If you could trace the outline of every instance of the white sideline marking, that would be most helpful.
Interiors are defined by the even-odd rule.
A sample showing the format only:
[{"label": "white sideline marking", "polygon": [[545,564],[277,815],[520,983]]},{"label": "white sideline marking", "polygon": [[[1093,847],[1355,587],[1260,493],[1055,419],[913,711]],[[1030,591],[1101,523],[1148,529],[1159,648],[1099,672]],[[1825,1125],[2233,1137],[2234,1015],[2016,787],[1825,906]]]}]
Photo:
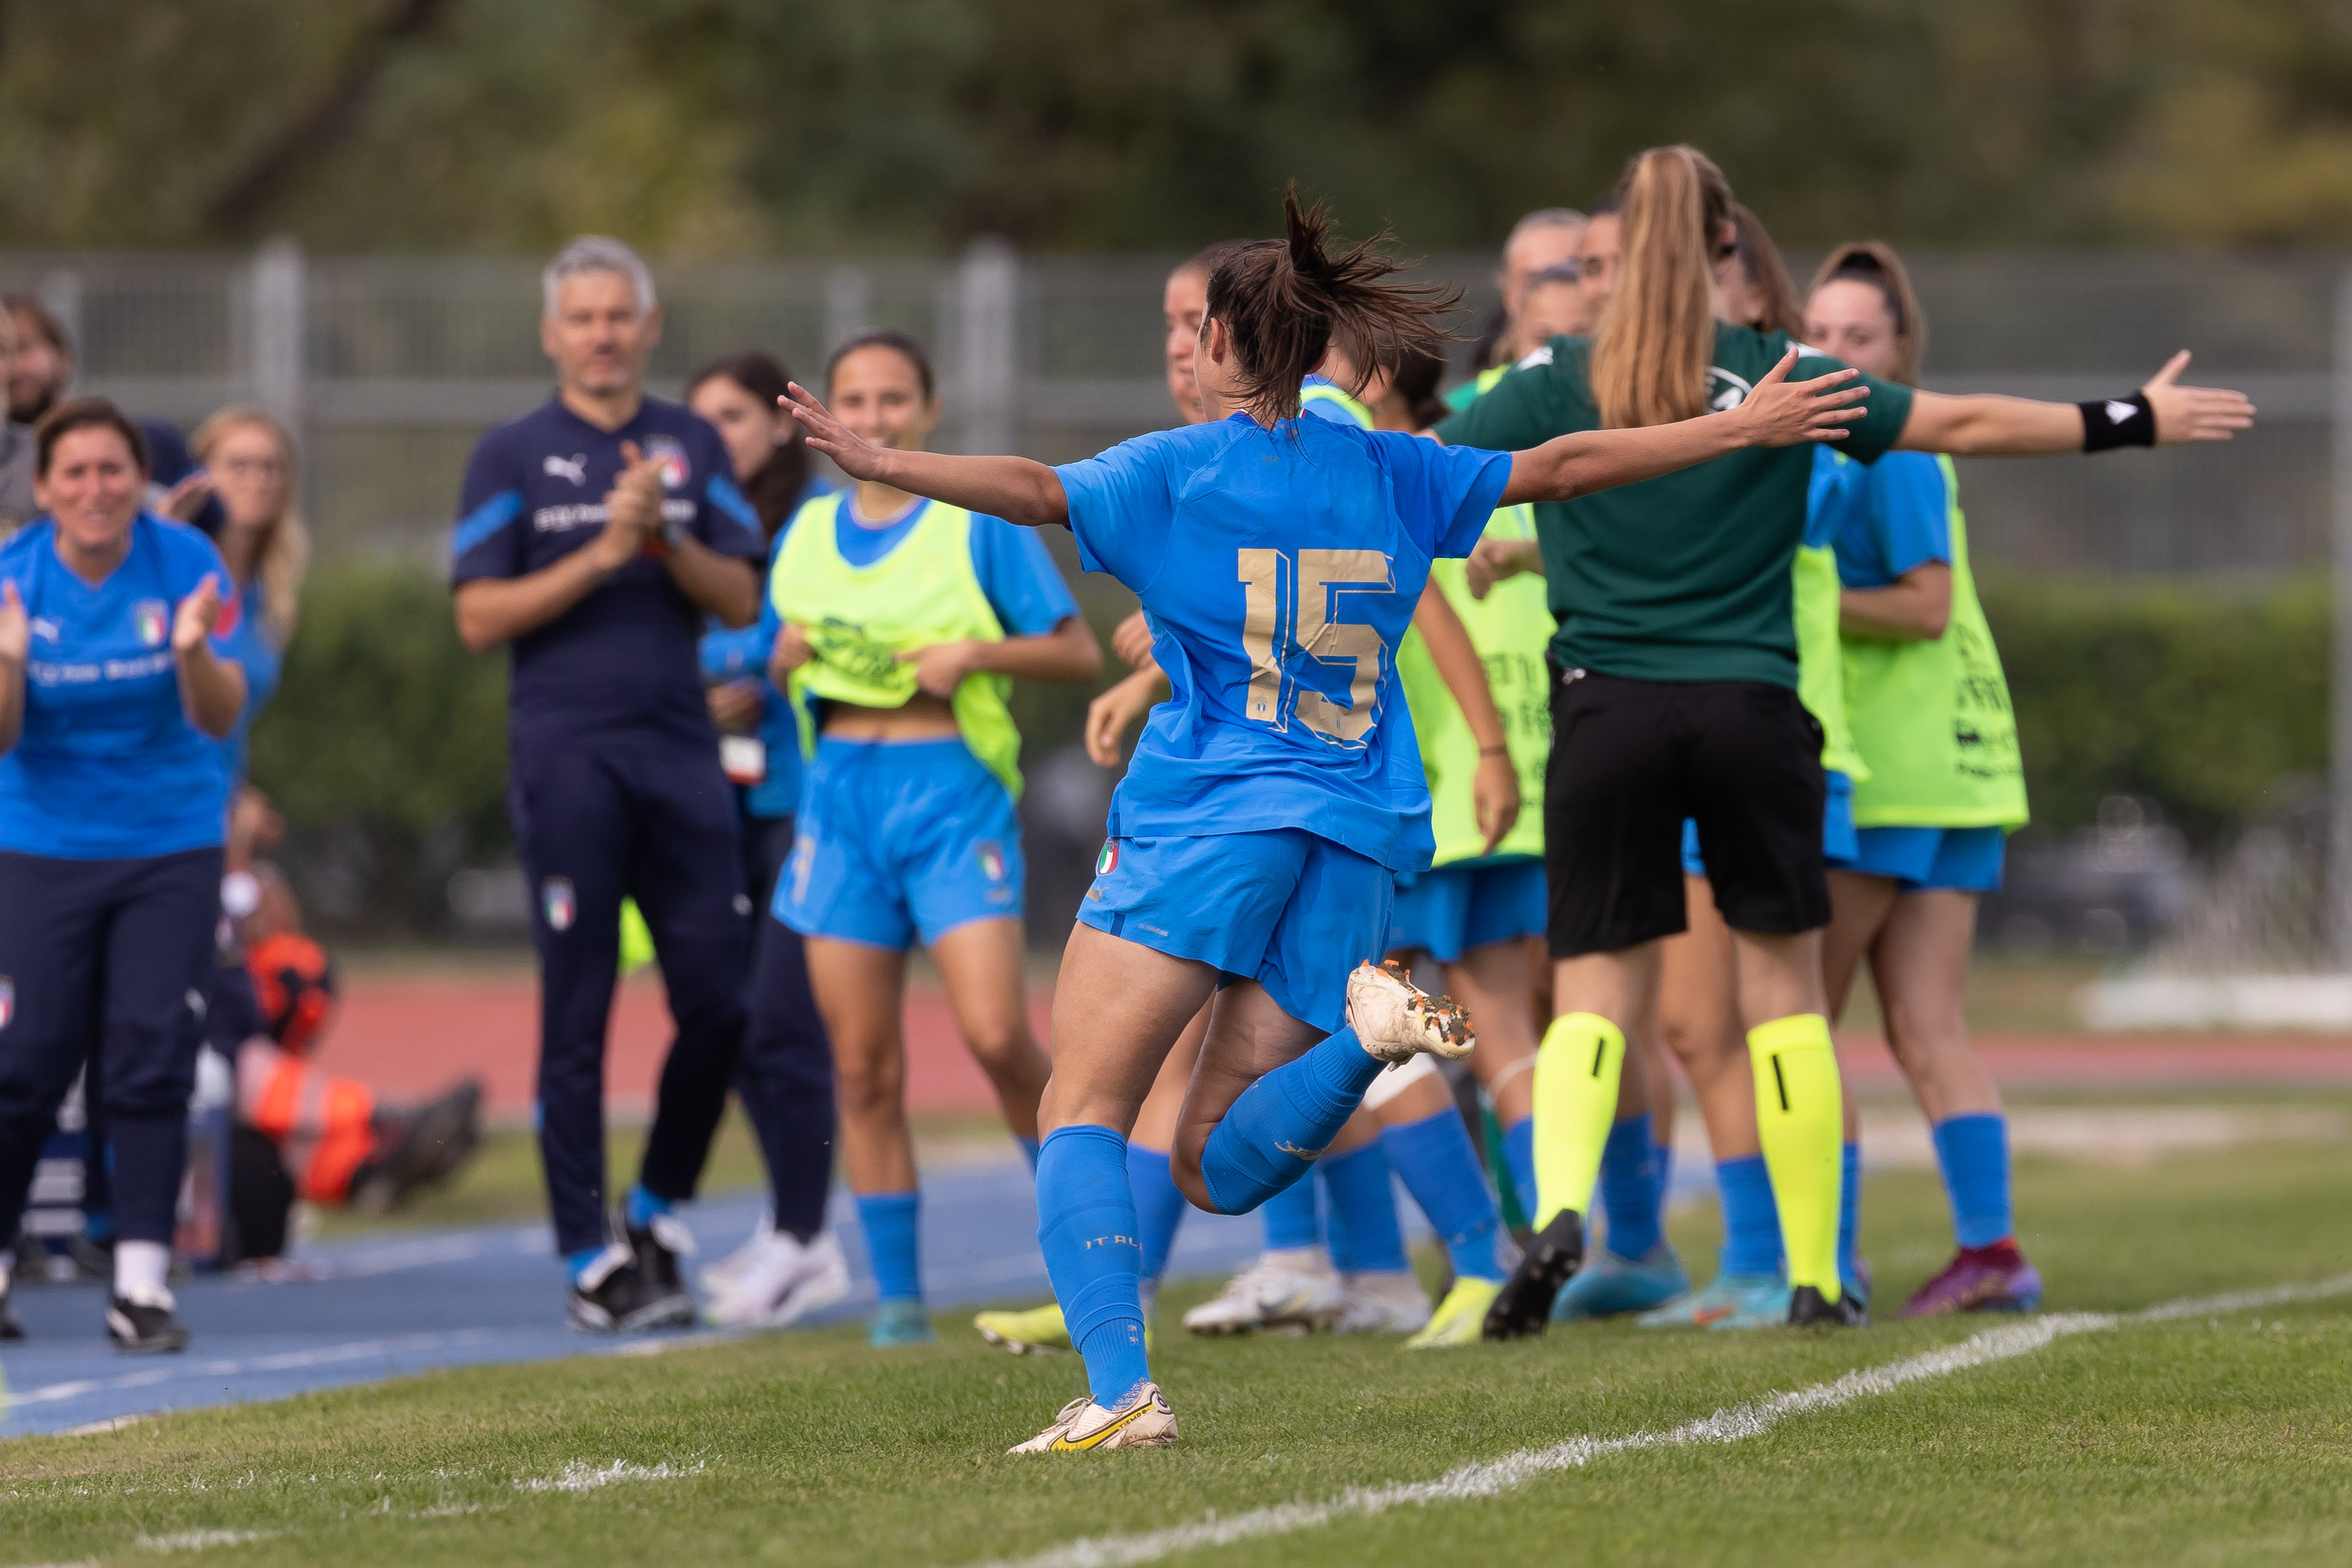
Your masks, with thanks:
[{"label": "white sideline marking", "polygon": [[134,1543],[142,1549],[162,1552],[206,1550],[215,1547],[242,1544],[264,1539],[276,1532],[212,1529],[200,1529],[162,1535],[140,1535]]},{"label": "white sideline marking", "polygon": [[1395,1507],[1485,1499],[1512,1490],[1546,1473],[1580,1467],[1607,1455],[1706,1443],[1731,1443],[1761,1435],[1788,1416],[1829,1409],[1900,1387],[2032,1353],[2062,1337],[2137,1322],[2174,1321],[2352,1293],[2352,1273],[2325,1281],[2178,1301],[2131,1313],[2052,1313],[1981,1332],[1957,1344],[1847,1375],[1833,1381],[1771,1396],[1662,1431],[1642,1431],[1614,1439],[1585,1437],[1460,1467],[1435,1480],[1348,1490],[1325,1501],[1287,1503],[1221,1518],[1213,1512],[1196,1521],[1143,1533],[1086,1538],[1024,1558],[992,1562],[984,1568],[1113,1568],[1149,1563],[1190,1551],[1314,1528],[1342,1518],[1375,1516]]},{"label": "white sideline marking", "polygon": [[76,1399],[96,1393],[121,1391],[177,1380],[205,1381],[215,1376],[290,1370],[419,1350],[467,1346],[492,1339],[493,1330],[469,1329],[450,1332],[366,1340],[260,1356],[184,1364],[171,1368],[153,1369],[102,1380],[79,1380],[40,1386],[15,1395],[8,1403],[16,1407]]},{"label": "white sideline marking", "polygon": [[600,1467],[578,1460],[568,1462],[559,1477],[517,1479],[513,1484],[516,1490],[529,1491],[584,1492],[622,1481],[664,1480],[702,1474],[707,1469],[707,1461],[675,1469],[666,1461],[648,1468],[615,1459],[610,1466]]}]

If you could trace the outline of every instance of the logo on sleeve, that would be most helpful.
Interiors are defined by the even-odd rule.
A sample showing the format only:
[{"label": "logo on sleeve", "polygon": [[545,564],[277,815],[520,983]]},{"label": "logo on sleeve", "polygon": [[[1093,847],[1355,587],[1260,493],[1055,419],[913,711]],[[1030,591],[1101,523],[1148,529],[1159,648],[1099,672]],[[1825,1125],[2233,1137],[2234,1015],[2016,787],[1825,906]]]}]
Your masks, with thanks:
[{"label": "logo on sleeve", "polygon": [[161,646],[168,635],[169,617],[167,606],[161,601],[142,600],[133,606],[133,622],[136,634],[142,644],[151,647]]},{"label": "logo on sleeve", "polygon": [[576,454],[569,458],[551,455],[543,457],[542,471],[543,476],[565,478],[576,486],[585,486],[585,454]]},{"label": "logo on sleeve", "polygon": [[691,477],[691,468],[686,451],[679,442],[665,434],[648,438],[643,446],[644,455],[659,465],[663,483],[667,490],[675,491],[684,488]]},{"label": "logo on sleeve", "polygon": [[13,1019],[16,1000],[13,981],[9,977],[0,976],[0,1029],[5,1029]]},{"label": "logo on sleeve", "polygon": [[1119,854],[1118,842],[1114,840],[1106,840],[1099,852],[1095,869],[1097,876],[1108,875],[1117,869]]},{"label": "logo on sleeve", "polygon": [[576,901],[573,884],[569,879],[562,877],[549,877],[542,883],[542,903],[544,917],[549,927],[558,933],[568,931],[573,924],[576,914]]}]

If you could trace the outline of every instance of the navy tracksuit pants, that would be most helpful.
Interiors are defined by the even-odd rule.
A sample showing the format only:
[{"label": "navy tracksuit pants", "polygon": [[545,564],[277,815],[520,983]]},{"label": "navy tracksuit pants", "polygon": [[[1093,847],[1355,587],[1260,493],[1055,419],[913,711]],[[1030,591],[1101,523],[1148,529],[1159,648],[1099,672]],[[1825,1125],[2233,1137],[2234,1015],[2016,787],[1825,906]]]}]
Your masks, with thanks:
[{"label": "navy tracksuit pants", "polygon": [[116,1235],[127,1240],[171,1243],[186,1149],[186,1128],[218,916],[223,853],[217,846],[152,857],[79,861],[0,852],[0,1245],[17,1234],[34,1171],[61,1103],[89,1057],[110,1147]]},{"label": "navy tracksuit pants", "polygon": [[711,744],[629,731],[516,747],[510,763],[509,810],[534,898],[533,930],[542,974],[541,1054],[538,1082],[541,1145],[558,1249],[567,1255],[601,1245],[608,1238],[603,1118],[605,1040],[618,970],[619,908],[625,896],[636,900],[655,944],[677,1032],[665,1061],[638,1181],[655,1195],[676,1202],[694,1196],[736,1070],[744,1033],[751,908],[744,885],[735,796]]},{"label": "navy tracksuit pants", "polygon": [[748,881],[755,892],[755,932],[750,1021],[736,1085],[761,1147],[772,1185],[772,1209],[777,1228],[806,1242],[823,1228],[833,1165],[836,1123],[834,1066],[829,1040],[814,1001],[800,935],[776,919],[770,909],[775,885],[793,846],[792,818],[745,818]]}]

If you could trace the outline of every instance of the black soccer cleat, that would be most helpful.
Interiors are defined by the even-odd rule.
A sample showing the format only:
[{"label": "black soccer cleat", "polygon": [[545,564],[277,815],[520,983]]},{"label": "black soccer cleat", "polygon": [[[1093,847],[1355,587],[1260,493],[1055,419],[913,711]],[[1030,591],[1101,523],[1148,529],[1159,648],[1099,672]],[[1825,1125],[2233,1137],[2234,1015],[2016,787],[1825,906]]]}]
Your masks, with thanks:
[{"label": "black soccer cleat", "polygon": [[108,1337],[120,1353],[138,1354],[171,1354],[184,1351],[190,1338],[188,1330],[176,1316],[168,1294],[160,1301],[133,1299],[115,1294],[110,1296],[106,1317]]},{"label": "black soccer cleat", "polygon": [[1790,1326],[1809,1327],[1853,1328],[1869,1326],[1867,1308],[1849,1291],[1833,1302],[1825,1301],[1817,1287],[1803,1285],[1795,1287],[1791,1293],[1787,1321]]},{"label": "black soccer cleat", "polygon": [[1485,1318],[1481,1335],[1486,1341],[1506,1341],[1542,1334],[1546,1327],[1555,1296],[1580,1268],[1584,1250],[1584,1234],[1580,1217],[1575,1210],[1563,1210],[1529,1240],[1519,1261],[1503,1285]]},{"label": "black soccer cleat", "polygon": [[663,1293],[647,1284],[630,1249],[613,1244],[573,1281],[567,1305],[567,1321],[578,1332],[605,1333],[629,1332],[650,1327],[666,1326],[675,1321],[674,1312]]}]

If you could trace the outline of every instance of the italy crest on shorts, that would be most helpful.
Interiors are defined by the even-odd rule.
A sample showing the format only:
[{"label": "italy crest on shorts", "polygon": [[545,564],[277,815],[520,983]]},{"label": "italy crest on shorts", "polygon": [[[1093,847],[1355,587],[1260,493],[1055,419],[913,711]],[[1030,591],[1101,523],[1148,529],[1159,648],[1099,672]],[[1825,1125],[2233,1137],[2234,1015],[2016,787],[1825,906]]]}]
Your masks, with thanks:
[{"label": "italy crest on shorts", "polygon": [[572,928],[576,914],[576,901],[573,884],[567,877],[549,877],[542,884],[542,904],[544,916],[549,928],[559,933]]},{"label": "italy crest on shorts", "polygon": [[982,841],[976,847],[976,859],[984,876],[992,883],[1001,883],[1006,875],[1007,864],[1001,845],[992,841]]},{"label": "italy crest on shorts", "polygon": [[0,975],[0,1029],[5,1029],[13,1018],[15,1004],[15,996],[12,977]]},{"label": "italy crest on shorts", "polygon": [[658,465],[665,489],[674,491],[683,488],[691,477],[691,468],[686,451],[678,442],[666,435],[656,435],[646,439],[643,450],[645,455]]},{"label": "italy crest on shorts", "polygon": [[142,644],[150,647],[162,646],[168,633],[169,617],[167,606],[160,600],[142,600],[133,606],[133,622],[136,634]]}]

